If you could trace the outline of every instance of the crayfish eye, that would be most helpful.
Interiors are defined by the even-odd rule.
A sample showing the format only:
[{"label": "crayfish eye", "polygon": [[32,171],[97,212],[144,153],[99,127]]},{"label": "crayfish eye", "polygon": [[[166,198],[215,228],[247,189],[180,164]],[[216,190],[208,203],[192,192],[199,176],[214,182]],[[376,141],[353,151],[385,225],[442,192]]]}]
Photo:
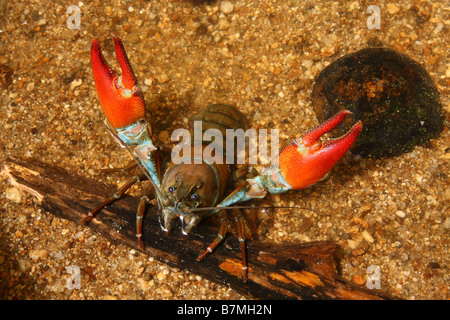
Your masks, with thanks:
[{"label": "crayfish eye", "polygon": [[194,201],[198,201],[199,199],[199,198],[198,194],[194,193],[190,195],[190,199]]},{"label": "crayfish eye", "polygon": [[168,189],[169,192],[173,194],[175,190],[176,189],[172,186],[171,185]]}]

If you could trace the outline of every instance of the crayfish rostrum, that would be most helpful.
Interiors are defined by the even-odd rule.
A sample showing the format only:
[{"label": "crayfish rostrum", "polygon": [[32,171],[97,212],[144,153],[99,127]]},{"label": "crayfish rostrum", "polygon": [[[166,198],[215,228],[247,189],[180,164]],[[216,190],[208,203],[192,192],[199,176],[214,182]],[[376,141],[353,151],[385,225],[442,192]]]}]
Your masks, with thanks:
[{"label": "crayfish rostrum", "polygon": [[[228,195],[225,195],[225,188],[229,179],[229,168],[225,161],[215,161],[217,154],[212,158],[204,157],[199,161],[192,163],[193,157],[189,155],[177,163],[172,163],[161,178],[156,152],[157,148],[152,142],[152,132],[150,122],[144,118],[146,113],[144,100],[121,40],[113,35],[117,60],[123,73],[119,76],[103,57],[98,39],[93,40],[91,48],[92,67],[98,98],[113,133],[120,143],[127,147],[143,171],[143,175],[133,178],[130,182],[119,188],[115,195],[90,212],[82,222],[90,221],[102,208],[119,198],[134,184],[145,178],[149,179],[154,188],[161,215],[161,227],[168,232],[175,217],[181,220],[183,233],[187,234],[205,217],[215,214],[220,216],[221,226],[217,237],[197,259],[202,260],[221,243],[226,235],[229,223],[224,209],[236,203],[252,199],[265,197],[269,193],[281,193],[308,187],[323,179],[354,143],[362,130],[362,123],[358,122],[342,137],[321,143],[319,138],[337,126],[351,112],[343,110],[322,124],[290,143],[279,153],[278,166],[271,167],[263,173],[246,180]],[[216,118],[225,117],[224,123],[218,123],[232,129],[242,128],[244,124],[243,116],[236,108],[223,104],[209,106],[212,116],[216,111]],[[247,263],[245,251],[244,218],[237,213],[238,234],[241,245],[243,277],[247,281]],[[146,205],[149,201],[149,196],[145,195],[141,197],[137,212],[137,235],[140,247],[143,248],[142,225]]]}]

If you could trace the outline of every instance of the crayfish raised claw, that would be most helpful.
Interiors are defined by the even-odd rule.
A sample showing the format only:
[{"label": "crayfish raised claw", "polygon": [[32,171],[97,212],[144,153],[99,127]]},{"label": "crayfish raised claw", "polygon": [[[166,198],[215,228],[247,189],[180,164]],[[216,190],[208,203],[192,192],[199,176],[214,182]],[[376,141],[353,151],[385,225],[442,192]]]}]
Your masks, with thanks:
[{"label": "crayfish raised claw", "polygon": [[[156,154],[157,148],[152,141],[152,129],[149,121],[145,120],[145,102],[121,40],[113,35],[117,60],[122,70],[119,76],[103,57],[98,39],[94,39],[91,48],[92,67],[98,98],[113,133],[121,144],[125,145],[145,174],[134,178],[130,182],[119,188],[115,195],[90,212],[83,222],[89,221],[104,207],[122,196],[124,192],[134,184],[147,177],[154,187],[161,214],[161,226],[165,231],[169,231],[173,220],[178,217],[181,221],[183,233],[187,234],[205,217],[215,214],[220,216],[221,226],[217,237],[197,259],[202,260],[222,242],[227,232],[229,222],[223,208],[229,207],[236,203],[252,199],[265,197],[269,193],[279,193],[306,188],[323,179],[355,142],[362,129],[362,122],[358,122],[342,137],[321,143],[319,138],[334,128],[351,112],[344,110],[289,144],[279,154],[279,165],[271,168],[251,179],[247,179],[230,194],[225,196],[225,188],[229,179],[229,169],[225,161],[218,163],[206,158],[200,163],[193,163],[186,161],[171,164],[161,179],[159,165]],[[246,281],[248,276],[245,248],[244,218],[236,212],[236,219],[238,226],[238,236],[241,244],[243,277]],[[140,247],[143,248],[142,229],[142,222],[149,194],[141,198],[137,212],[137,235]],[[240,112],[228,105],[212,105],[211,109],[226,110],[227,117],[241,125],[236,119],[242,116]]]}]

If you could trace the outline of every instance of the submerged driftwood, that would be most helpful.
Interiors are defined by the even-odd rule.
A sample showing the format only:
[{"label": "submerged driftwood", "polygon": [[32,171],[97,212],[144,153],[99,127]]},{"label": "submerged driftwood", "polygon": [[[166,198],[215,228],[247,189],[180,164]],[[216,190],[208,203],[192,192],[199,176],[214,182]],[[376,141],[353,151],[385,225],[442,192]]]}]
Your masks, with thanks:
[{"label": "submerged driftwood", "polygon": [[[174,267],[187,270],[217,283],[228,285],[238,292],[250,298],[263,299],[381,299],[385,298],[375,292],[351,285],[340,279],[337,272],[335,255],[339,247],[331,241],[320,241],[291,245],[274,245],[252,240],[247,242],[247,252],[249,267],[248,282],[242,280],[242,268],[238,238],[230,234],[221,246],[204,260],[197,263],[196,259],[215,238],[218,230],[202,223],[191,236],[185,236],[175,230],[168,236],[159,226],[157,211],[156,207],[150,206],[145,218],[143,232],[145,252],[149,255]],[[8,177],[13,185],[35,195],[43,209],[58,217],[80,223],[88,211],[106,199],[113,192],[113,188],[70,172],[64,169],[43,163],[34,159],[7,158],[2,166],[2,173]],[[86,225],[110,240],[140,250],[135,233],[136,220],[135,215],[139,200],[130,196],[126,196],[107,207],[93,220]]]}]

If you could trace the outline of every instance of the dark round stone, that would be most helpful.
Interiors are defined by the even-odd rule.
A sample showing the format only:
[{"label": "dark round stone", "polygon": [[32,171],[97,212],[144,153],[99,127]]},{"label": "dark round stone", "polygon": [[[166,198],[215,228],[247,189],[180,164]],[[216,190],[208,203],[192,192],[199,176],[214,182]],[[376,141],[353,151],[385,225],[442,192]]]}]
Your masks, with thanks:
[{"label": "dark round stone", "polygon": [[417,145],[423,145],[431,139],[439,136],[443,129],[444,123],[444,118],[438,92],[426,70],[419,64],[403,54],[391,49],[377,47],[364,49],[345,56],[332,63],[321,72],[314,85],[312,97],[313,106],[319,121],[324,121],[341,110],[348,109],[354,113],[353,119],[346,120],[347,125],[361,119],[365,127],[351,151],[364,157],[386,157],[397,156],[410,151]]}]

